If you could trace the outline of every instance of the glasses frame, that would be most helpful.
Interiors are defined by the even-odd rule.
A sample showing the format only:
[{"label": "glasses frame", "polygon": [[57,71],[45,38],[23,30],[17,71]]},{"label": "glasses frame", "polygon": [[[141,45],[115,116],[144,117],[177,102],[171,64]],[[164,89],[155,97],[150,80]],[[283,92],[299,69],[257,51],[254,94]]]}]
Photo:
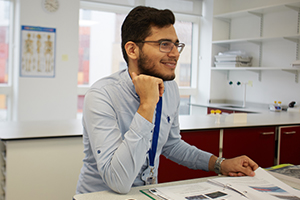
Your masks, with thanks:
[{"label": "glasses frame", "polygon": [[[185,46],[185,44],[183,43],[175,43],[171,41],[167,40],[160,40],[158,41],[140,41],[135,43],[159,43],[160,47],[159,45],[159,50],[164,53],[168,53],[172,51],[172,50],[175,45],[177,49],[180,54],[183,50]],[[173,45],[170,49],[169,51],[162,50],[161,47],[161,46],[163,42],[165,42],[172,43]],[[181,49],[178,49],[179,48]]]}]

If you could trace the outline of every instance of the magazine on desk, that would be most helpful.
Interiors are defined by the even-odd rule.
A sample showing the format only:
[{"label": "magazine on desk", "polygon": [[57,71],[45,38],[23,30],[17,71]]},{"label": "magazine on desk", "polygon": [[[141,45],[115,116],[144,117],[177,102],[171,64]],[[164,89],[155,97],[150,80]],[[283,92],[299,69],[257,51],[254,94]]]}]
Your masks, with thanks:
[{"label": "magazine on desk", "polygon": [[148,189],[150,192],[158,197],[157,199],[170,200],[211,200],[209,199],[218,200],[235,200],[239,199],[262,200],[300,200],[300,190],[297,190],[291,187],[277,179],[262,168],[258,168],[255,172],[256,173],[254,177],[245,176],[243,177],[221,177],[208,179],[206,182],[202,182],[190,184],[177,185],[173,186],[165,186],[153,188]]}]

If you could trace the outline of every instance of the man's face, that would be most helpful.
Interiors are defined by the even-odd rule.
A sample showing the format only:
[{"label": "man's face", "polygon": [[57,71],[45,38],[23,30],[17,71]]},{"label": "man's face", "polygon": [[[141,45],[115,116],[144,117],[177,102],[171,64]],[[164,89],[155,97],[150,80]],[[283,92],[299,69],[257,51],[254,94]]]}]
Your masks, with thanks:
[{"label": "man's face", "polygon": [[[165,81],[169,80],[173,80],[175,77],[175,70],[177,62],[179,57],[179,53],[175,45],[171,51],[172,52],[166,53],[159,51],[160,43],[145,43],[140,51],[138,62],[138,68],[140,73],[143,74],[152,76],[160,78]],[[179,42],[173,25],[161,28],[153,27],[151,29],[152,34],[145,39],[145,41],[159,41],[164,40],[171,41],[175,43]]]}]

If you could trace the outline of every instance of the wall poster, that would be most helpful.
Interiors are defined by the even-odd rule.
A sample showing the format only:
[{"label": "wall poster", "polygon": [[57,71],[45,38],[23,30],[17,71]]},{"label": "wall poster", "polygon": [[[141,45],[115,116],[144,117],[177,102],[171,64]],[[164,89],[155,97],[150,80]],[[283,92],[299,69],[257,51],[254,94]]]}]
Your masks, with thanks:
[{"label": "wall poster", "polygon": [[27,26],[22,26],[21,31],[21,43],[20,74],[21,77],[55,77],[55,58],[56,36],[56,29],[54,28],[39,27]]}]

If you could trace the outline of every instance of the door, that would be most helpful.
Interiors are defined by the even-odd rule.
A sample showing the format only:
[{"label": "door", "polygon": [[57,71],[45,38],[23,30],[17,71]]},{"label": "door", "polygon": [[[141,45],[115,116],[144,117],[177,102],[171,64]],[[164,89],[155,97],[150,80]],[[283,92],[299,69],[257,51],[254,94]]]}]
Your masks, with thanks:
[{"label": "door", "polygon": [[300,126],[282,126],[284,127],[279,127],[278,150],[278,164],[288,163],[296,165],[300,165]]}]

